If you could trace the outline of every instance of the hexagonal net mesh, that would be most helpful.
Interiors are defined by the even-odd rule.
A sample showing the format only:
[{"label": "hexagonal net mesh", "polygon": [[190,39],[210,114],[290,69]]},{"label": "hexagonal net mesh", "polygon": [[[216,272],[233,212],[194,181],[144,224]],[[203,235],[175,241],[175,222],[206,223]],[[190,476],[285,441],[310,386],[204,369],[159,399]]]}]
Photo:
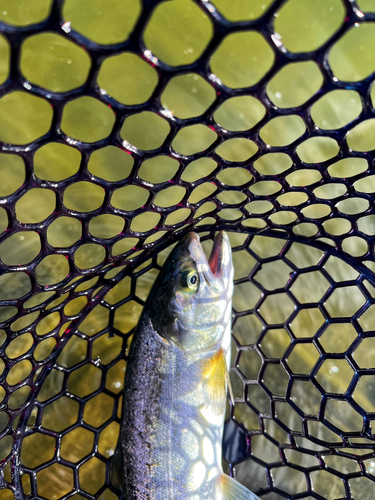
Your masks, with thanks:
[{"label": "hexagonal net mesh", "polygon": [[223,449],[225,469],[264,499],[373,499],[375,491],[375,441],[372,429],[375,414],[374,263],[373,242],[375,233],[373,156],[375,131],[373,77],[375,66],[375,2],[371,0],[240,0],[173,0],[165,3],[157,0],[46,0],[14,2],[3,0],[0,11],[0,180],[0,300],[1,378],[0,437],[1,499],[62,498],[113,500],[122,494],[111,481],[110,468],[119,432],[127,352],[141,309],[171,245],[192,229],[199,232],[206,248],[219,228],[228,231],[233,249],[235,272],[232,381],[236,405],[228,407]]}]

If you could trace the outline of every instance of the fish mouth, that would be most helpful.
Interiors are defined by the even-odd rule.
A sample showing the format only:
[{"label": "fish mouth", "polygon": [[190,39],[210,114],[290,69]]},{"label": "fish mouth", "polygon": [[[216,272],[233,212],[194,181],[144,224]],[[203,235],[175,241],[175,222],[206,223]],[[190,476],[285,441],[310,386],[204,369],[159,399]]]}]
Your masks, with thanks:
[{"label": "fish mouth", "polygon": [[199,240],[199,236],[195,233],[191,232],[186,235],[183,241],[183,245],[186,249],[196,264],[199,272],[202,272],[209,285],[211,286],[224,278],[230,278],[232,270],[231,248],[228,236],[224,231],[221,231],[216,234],[210,256],[207,260]]},{"label": "fish mouth", "polygon": [[227,245],[230,249],[229,239],[224,231],[220,231],[215,237],[213,246],[208,262],[211,271],[215,277],[220,277],[226,264],[228,263],[227,254]]}]

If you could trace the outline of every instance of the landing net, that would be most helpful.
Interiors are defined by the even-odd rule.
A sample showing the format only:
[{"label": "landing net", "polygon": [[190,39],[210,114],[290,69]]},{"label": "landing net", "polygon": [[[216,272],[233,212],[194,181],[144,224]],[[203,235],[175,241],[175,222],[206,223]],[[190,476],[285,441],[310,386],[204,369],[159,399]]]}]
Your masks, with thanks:
[{"label": "landing net", "polygon": [[375,413],[375,308],[374,215],[375,86],[375,4],[373,0],[250,0],[234,1],[80,0],[1,2],[0,11],[0,338],[1,345],[0,434],[0,499],[117,499],[121,493],[110,481],[110,467],[118,436],[126,361],[132,333],[149,291],[173,243],[190,230],[198,231],[207,249],[216,231],[224,228],[231,238],[235,270],[232,382],[236,405],[228,407],[223,453],[225,469],[265,500],[298,499],[374,499],[375,490],[375,438],[372,430]]}]

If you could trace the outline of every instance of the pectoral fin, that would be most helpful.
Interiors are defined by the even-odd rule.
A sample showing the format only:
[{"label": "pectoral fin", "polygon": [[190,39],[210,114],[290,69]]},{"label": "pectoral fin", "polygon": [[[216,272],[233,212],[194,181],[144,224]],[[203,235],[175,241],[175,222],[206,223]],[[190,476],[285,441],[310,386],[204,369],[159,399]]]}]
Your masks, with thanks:
[{"label": "pectoral fin", "polygon": [[[203,391],[205,400],[207,406],[211,406],[212,410],[215,415],[222,415],[225,409],[226,395],[226,383],[230,384],[229,376],[225,356],[223,351],[221,348],[211,359],[206,362],[203,372]],[[229,384],[231,397],[232,399],[232,392]]]},{"label": "pectoral fin", "polygon": [[221,498],[221,500],[260,500],[258,496],[253,493],[244,486],[226,474],[222,473],[222,474],[218,479],[217,489],[218,491],[218,498]]}]

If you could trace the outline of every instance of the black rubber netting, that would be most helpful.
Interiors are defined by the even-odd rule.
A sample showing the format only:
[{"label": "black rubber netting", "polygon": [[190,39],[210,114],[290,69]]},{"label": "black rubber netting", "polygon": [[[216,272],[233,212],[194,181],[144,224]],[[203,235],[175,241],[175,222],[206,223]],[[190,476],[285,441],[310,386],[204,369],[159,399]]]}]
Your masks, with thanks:
[{"label": "black rubber netting", "polygon": [[[366,48],[357,54],[369,71],[350,78],[339,78],[330,57],[342,41],[359,49],[350,38],[354,30],[372,29],[375,13],[362,12],[355,1],[339,0],[340,22],[312,51],[287,49],[275,26],[283,8],[297,1],[265,1],[254,21],[228,21],[220,12],[221,5],[204,1],[184,2],[204,16],[206,42],[187,63],[160,60],[144,42],[144,32],[156,10],[175,3],[144,0],[125,41],[102,44],[82,35],[63,15],[64,1],[54,0],[46,19],[24,27],[0,22],[0,30],[9,47],[10,69],[0,88],[0,113],[10,113],[9,96],[36,96],[49,105],[39,113],[51,113],[49,129],[30,141],[28,135],[13,144],[2,129],[0,168],[3,187],[9,174],[24,170],[24,176],[11,194],[1,196],[0,277],[2,362],[0,424],[1,498],[84,498],[115,499],[121,494],[110,481],[110,466],[118,435],[126,355],[132,332],[150,288],[172,244],[192,228],[201,234],[206,246],[219,228],[229,232],[234,254],[235,276],[232,379],[236,406],[229,408],[223,449],[225,469],[264,499],[371,499],[375,492],[375,439],[372,428],[375,416],[374,309],[375,285],[373,192],[373,142],[372,56],[366,59]],[[90,59],[85,82],[73,89],[54,91],[35,84],[23,75],[21,52],[30,37],[46,33],[60,36],[85,50]],[[156,77],[152,92],[140,103],[124,104],[99,86],[101,70],[108,58],[125,53],[135,55]],[[163,95],[174,78],[191,75],[215,96],[191,117],[178,117],[163,105]],[[274,79],[292,64],[311,64],[318,69],[320,83],[299,103],[293,101],[299,81],[289,77],[290,105],[277,105],[281,97]],[[63,119],[68,112],[85,121],[84,108],[73,107],[83,99],[91,99],[89,107],[99,107],[98,123],[108,131],[97,137],[69,133]],[[80,160],[67,177],[59,177],[52,157],[47,169],[40,168],[40,151],[56,143],[79,153]],[[235,109],[246,114],[249,99],[259,104],[258,115],[244,118],[244,126],[232,129],[218,113],[232,99],[242,98]],[[236,49],[247,42],[247,36],[257,36],[260,49],[250,74],[236,64]],[[340,105],[344,117],[327,112],[326,122],[315,117],[318,103],[322,116],[332,94],[339,91],[360,108],[355,114],[344,98]],[[122,175],[103,173],[98,155],[112,151],[107,164],[121,156]],[[48,191],[53,208],[36,220],[28,212],[43,201]],[[228,74],[215,76],[213,69],[219,58],[228,60]],[[146,137],[144,145],[132,143],[132,130],[138,127]],[[167,157],[165,170],[151,161]],[[159,135],[153,136],[148,127],[154,127]]]}]

